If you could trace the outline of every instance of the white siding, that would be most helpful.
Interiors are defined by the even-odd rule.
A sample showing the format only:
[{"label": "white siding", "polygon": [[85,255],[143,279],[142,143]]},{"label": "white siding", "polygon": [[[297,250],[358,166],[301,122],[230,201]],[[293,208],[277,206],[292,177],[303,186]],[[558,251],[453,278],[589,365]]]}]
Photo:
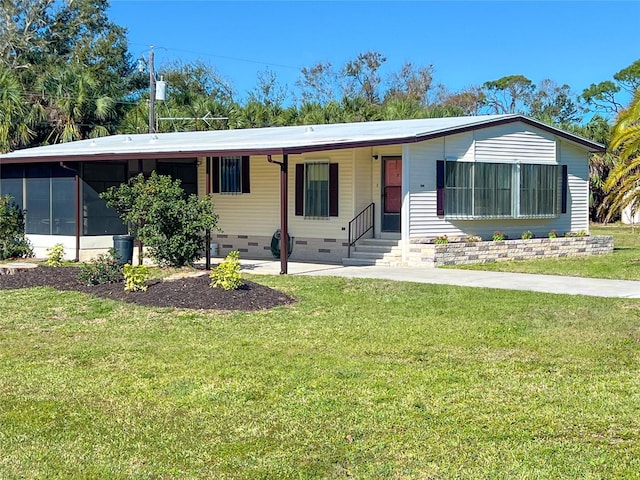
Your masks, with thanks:
[{"label": "white siding", "polygon": [[[510,238],[519,238],[524,231],[530,230],[537,236],[546,236],[553,228],[562,234],[568,231],[588,230],[588,152],[567,142],[562,143],[545,132],[520,124],[510,124],[409,145],[406,161],[410,162],[411,173],[409,181],[410,196],[409,201],[410,216],[409,227],[409,239],[424,238],[433,238],[444,235],[451,237],[477,235],[489,240],[496,230],[504,231]],[[436,160],[455,159],[469,161],[519,161],[524,163],[567,164],[569,177],[568,213],[552,219],[461,220],[446,219],[437,216],[436,191]]]},{"label": "white siding", "polygon": [[556,163],[556,144],[554,136],[540,130],[517,123],[503,125],[475,131],[475,160],[480,161],[502,162],[545,163],[549,164]]},{"label": "white siding", "polygon": [[410,215],[409,238],[416,237],[428,237],[441,235],[445,232],[450,230],[450,226],[441,218],[437,217],[436,192],[436,160],[444,160],[446,139],[437,139],[409,146],[409,159],[411,172],[409,185],[410,195],[409,201]]},{"label": "white siding", "polygon": [[474,161],[474,137],[473,132],[467,132],[465,133],[448,136],[438,141],[442,146],[442,152],[439,159],[451,159],[469,161]]},{"label": "white siding", "polygon": [[562,215],[559,221],[559,228],[566,231],[578,232],[584,230],[589,231],[589,175],[588,171],[589,153],[566,142],[559,142],[560,159],[562,163],[568,165],[568,210],[566,215]]}]

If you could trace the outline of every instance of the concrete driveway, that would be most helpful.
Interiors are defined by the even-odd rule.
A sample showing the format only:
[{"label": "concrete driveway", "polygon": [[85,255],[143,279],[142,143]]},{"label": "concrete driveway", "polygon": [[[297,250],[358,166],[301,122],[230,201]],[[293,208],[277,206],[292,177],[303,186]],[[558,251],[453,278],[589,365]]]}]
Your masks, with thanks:
[{"label": "concrete driveway", "polygon": [[[640,281],[615,280],[513,273],[431,268],[371,266],[349,267],[338,265],[290,262],[288,266],[289,275],[330,276],[353,278],[370,278],[433,284],[440,284],[473,287],[542,292],[548,293],[617,298],[640,298]],[[242,270],[247,273],[277,275],[280,271],[280,262],[267,260],[241,260]]]}]

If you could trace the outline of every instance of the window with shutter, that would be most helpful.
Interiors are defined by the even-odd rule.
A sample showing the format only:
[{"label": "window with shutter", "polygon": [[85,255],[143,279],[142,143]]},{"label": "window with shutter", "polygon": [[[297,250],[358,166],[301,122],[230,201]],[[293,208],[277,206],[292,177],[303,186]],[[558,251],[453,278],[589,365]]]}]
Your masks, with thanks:
[{"label": "window with shutter", "polygon": [[295,178],[296,187],[295,192],[295,214],[309,218],[326,218],[339,215],[338,201],[339,195],[338,172],[338,164],[326,162],[310,162],[296,165]]}]

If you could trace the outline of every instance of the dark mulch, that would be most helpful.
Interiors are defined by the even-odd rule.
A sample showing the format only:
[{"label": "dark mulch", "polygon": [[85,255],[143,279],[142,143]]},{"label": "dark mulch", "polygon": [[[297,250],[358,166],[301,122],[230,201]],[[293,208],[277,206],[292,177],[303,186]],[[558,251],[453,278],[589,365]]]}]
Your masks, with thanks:
[{"label": "dark mulch", "polygon": [[78,267],[55,267],[39,266],[38,267],[11,275],[0,275],[0,290],[47,286],[60,290],[71,290],[83,292],[100,297],[148,306],[197,309],[234,310],[249,311],[267,309],[296,302],[294,298],[271,288],[246,280],[244,286],[237,290],[226,291],[219,288],[211,288],[209,276],[205,274],[195,277],[188,277],[172,280],[153,280],[148,283],[148,289],[144,292],[124,292],[124,283],[117,283],[87,286],[77,281]]}]

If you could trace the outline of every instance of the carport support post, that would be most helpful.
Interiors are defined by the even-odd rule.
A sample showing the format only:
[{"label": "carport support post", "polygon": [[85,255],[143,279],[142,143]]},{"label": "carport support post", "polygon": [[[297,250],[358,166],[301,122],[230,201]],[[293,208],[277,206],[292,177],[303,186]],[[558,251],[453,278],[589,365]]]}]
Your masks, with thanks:
[{"label": "carport support post", "polygon": [[281,220],[280,253],[281,269],[280,274],[288,274],[288,155],[284,153],[282,162],[280,164],[280,171],[281,209]]},{"label": "carport support post", "polygon": [[[205,266],[206,270],[211,270],[211,231],[207,229],[206,235],[205,258]],[[209,196],[211,193],[211,170],[210,160],[207,156],[206,160],[206,184],[205,191],[207,198],[209,202],[211,201]]]}]

